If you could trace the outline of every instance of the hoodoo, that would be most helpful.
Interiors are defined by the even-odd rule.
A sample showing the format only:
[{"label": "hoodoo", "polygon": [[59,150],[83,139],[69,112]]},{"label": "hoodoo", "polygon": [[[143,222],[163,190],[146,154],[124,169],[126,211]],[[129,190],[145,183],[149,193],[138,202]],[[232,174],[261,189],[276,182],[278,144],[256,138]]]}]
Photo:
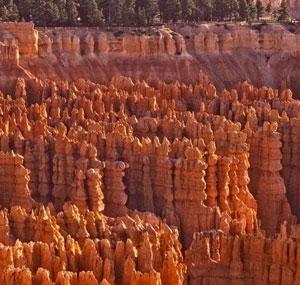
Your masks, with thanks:
[{"label": "hoodoo", "polygon": [[295,63],[299,56],[299,29],[296,24],[292,33],[288,25],[274,24],[267,25],[201,24],[193,26],[165,26],[141,28],[40,28],[36,28],[30,23],[0,23],[0,285],[201,285],[262,284],[279,285],[300,284],[300,237],[299,146],[300,136],[299,65]]}]

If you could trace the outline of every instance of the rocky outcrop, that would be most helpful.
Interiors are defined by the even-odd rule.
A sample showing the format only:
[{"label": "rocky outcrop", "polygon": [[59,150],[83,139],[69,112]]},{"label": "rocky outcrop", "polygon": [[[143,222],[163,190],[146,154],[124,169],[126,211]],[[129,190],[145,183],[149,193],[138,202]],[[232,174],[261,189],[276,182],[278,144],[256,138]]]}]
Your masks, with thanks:
[{"label": "rocky outcrop", "polygon": [[31,195],[28,185],[29,179],[29,171],[23,165],[23,157],[17,154],[11,153],[6,153],[0,152],[0,167],[1,171],[0,178],[1,188],[0,199],[0,203],[3,207],[7,208],[14,205],[18,205],[21,206],[28,211],[30,211],[33,205],[33,201]]},{"label": "rocky outcrop", "polygon": [[[202,72],[196,84],[158,82],[151,86],[145,81],[136,81],[126,77],[114,77],[108,85],[102,85],[83,79],[72,81],[30,81],[19,78],[12,94],[0,93],[0,283],[7,284],[94,284],[260,284],[297,284],[297,243],[299,239],[298,166],[298,117],[300,105],[289,88],[280,92],[271,88],[258,88],[246,82],[238,84],[235,89],[219,91]],[[90,35],[85,41],[90,53],[94,52]]]},{"label": "rocky outcrop", "polygon": [[36,84],[39,80],[52,79],[75,80],[81,78],[89,79],[95,82],[108,84],[113,76],[121,75],[156,83],[160,80],[171,82],[178,80],[187,83],[195,83],[199,78],[199,72],[204,71],[216,85],[219,90],[225,87],[231,88],[241,81],[247,80],[258,86],[265,85],[278,88],[289,87],[296,91],[300,91],[298,67],[293,62],[297,61],[299,56],[299,25],[261,24],[247,26],[240,24],[201,24],[190,26],[181,26],[138,28],[112,28],[108,29],[90,28],[34,28],[31,23],[0,23],[0,66],[7,71],[0,79],[0,87],[11,94],[14,82],[20,76],[33,83],[30,87],[36,91]]},{"label": "rocky outcrop", "polygon": [[[265,123],[261,132],[257,133],[260,138],[260,159],[261,163],[258,168],[259,176],[257,183],[256,195],[262,224],[268,233],[275,234],[280,224],[286,221],[295,219],[291,214],[290,206],[285,195],[286,191],[284,181],[279,172],[282,170],[281,160],[282,156],[280,148],[282,147],[280,140],[280,134],[276,132],[277,130],[277,122],[270,123]],[[271,218],[279,212],[280,214],[277,221]],[[268,209],[262,206],[268,203]],[[268,194],[266,194],[266,188],[268,188]],[[271,221],[275,222],[273,225]]]},{"label": "rocky outcrop", "polygon": [[[234,283],[241,284],[296,284],[299,282],[298,269],[298,243],[286,234],[286,227],[283,225],[281,232],[275,239],[270,240],[261,235],[256,236],[228,237],[221,232],[216,231],[197,233],[194,238],[190,248],[186,251],[185,260],[188,266],[189,278],[188,276],[189,284],[206,284],[207,282],[215,284],[230,284]],[[200,267],[202,273],[199,272]]]},{"label": "rocky outcrop", "polygon": [[110,162],[108,161],[106,164],[104,178],[105,176],[105,193],[104,191],[105,199],[105,203],[107,206],[106,213],[113,216],[122,216],[126,215],[127,211],[126,205],[127,201],[127,195],[125,192],[125,186],[122,180],[125,173],[125,169],[129,166],[125,163],[120,161]]},{"label": "rocky outcrop", "polygon": [[0,35],[1,41],[5,42],[9,41],[14,42],[17,44],[21,56],[34,56],[38,54],[38,32],[34,28],[33,23],[21,23],[5,22],[1,24],[1,30]]},{"label": "rocky outcrop", "polygon": [[[144,282],[148,284],[182,284],[186,270],[180,250],[180,245],[176,237],[175,232],[160,220],[152,215],[133,213],[128,216],[117,219],[108,219],[101,214],[87,211],[84,215],[80,215],[78,208],[66,204],[63,211],[54,216],[49,208],[41,208],[28,213],[22,208],[13,208],[10,213],[0,211],[0,217],[3,217],[4,224],[11,235],[2,236],[0,247],[0,276],[1,284],[75,284],[109,284],[140,284]],[[22,226],[14,227],[14,221],[23,222]],[[69,222],[65,225],[66,215]],[[32,242],[26,243],[27,238]],[[169,281],[168,276],[173,276]],[[72,230],[76,227],[76,231]]]}]

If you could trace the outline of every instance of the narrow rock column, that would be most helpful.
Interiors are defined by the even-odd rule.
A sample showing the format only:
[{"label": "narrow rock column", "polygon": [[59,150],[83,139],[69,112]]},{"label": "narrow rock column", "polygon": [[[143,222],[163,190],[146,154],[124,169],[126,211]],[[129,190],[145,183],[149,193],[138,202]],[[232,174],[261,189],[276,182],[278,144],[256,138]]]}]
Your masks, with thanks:
[{"label": "narrow rock column", "polygon": [[257,192],[256,196],[258,204],[258,216],[262,223],[262,228],[270,235],[275,234],[281,224],[285,220],[294,223],[296,218],[291,214],[291,210],[286,197],[286,188],[283,179],[280,174],[282,167],[281,161],[282,157],[281,148],[282,145],[281,140],[281,135],[277,131],[278,126],[276,122],[270,123],[265,121],[263,129],[260,133],[262,137],[262,143],[260,147],[260,151],[261,163],[259,168],[261,173],[257,186]]},{"label": "narrow rock column", "polygon": [[125,186],[123,182],[123,178],[125,174],[125,170],[129,165],[121,161],[114,161],[116,162],[107,161],[106,166],[104,172],[104,182],[105,186],[104,191],[105,209],[105,213],[110,216],[121,216],[126,215],[128,210],[126,206],[127,200],[127,195],[125,192]]}]

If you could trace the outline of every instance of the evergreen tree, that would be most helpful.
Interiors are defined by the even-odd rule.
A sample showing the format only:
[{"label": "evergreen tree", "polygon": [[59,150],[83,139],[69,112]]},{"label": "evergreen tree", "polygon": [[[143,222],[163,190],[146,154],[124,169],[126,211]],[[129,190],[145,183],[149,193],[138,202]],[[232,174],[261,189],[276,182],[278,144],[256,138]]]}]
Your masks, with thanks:
[{"label": "evergreen tree", "polygon": [[109,0],[96,0],[96,4],[97,2],[98,9],[102,10],[103,15],[106,23],[110,23],[110,9],[111,1]]},{"label": "evergreen tree", "polygon": [[256,8],[256,4],[255,6],[254,0],[247,0],[248,5],[249,9],[249,15],[248,20],[252,20],[256,18],[257,13]]},{"label": "evergreen tree", "polygon": [[33,15],[32,16],[35,23],[40,26],[54,26],[58,24],[59,22],[60,13],[58,8],[56,4],[53,2],[49,0],[38,0],[38,5],[34,5],[33,12],[32,10]]},{"label": "evergreen tree", "polygon": [[155,17],[158,15],[158,10],[159,6],[158,4],[158,0],[142,0],[142,7],[144,8],[147,24],[153,24],[154,22]]},{"label": "evergreen tree", "polygon": [[13,0],[5,0],[7,1],[2,1],[2,3],[0,3],[1,7],[0,18],[1,16],[2,21],[18,21],[20,17],[18,8],[16,4],[15,4]]},{"label": "evergreen tree", "polygon": [[59,9],[57,5],[51,1],[48,1],[46,0],[45,3],[43,12],[40,16],[40,23],[44,26],[50,25],[51,26],[56,26],[59,21],[60,13]]},{"label": "evergreen tree", "polygon": [[137,10],[137,20],[136,24],[140,26],[142,26],[146,25],[147,21],[147,18],[145,9],[141,7],[140,6]]},{"label": "evergreen tree", "polygon": [[280,9],[278,11],[278,21],[285,22],[289,20],[290,18],[288,9],[288,5],[286,0],[282,0],[280,7]]},{"label": "evergreen tree", "polygon": [[135,4],[135,0],[125,0],[122,6],[121,10],[122,14],[121,21],[123,25],[130,26],[134,25],[136,21]]},{"label": "evergreen tree", "polygon": [[212,0],[196,0],[195,5],[196,3],[195,16],[196,20],[199,21],[211,21],[212,19],[213,9],[213,5]]},{"label": "evergreen tree", "polygon": [[214,0],[213,5],[213,17],[215,20],[219,20],[221,21],[228,17],[229,13],[229,4],[228,0]]},{"label": "evergreen tree", "polygon": [[79,15],[78,10],[78,4],[73,0],[67,0],[66,3],[67,20],[67,24],[70,26],[74,26],[78,24],[78,19]]},{"label": "evergreen tree", "polygon": [[239,4],[238,0],[229,0],[229,15],[228,15],[230,22],[233,19],[238,19],[239,15]]},{"label": "evergreen tree", "polygon": [[111,0],[111,3],[109,9],[109,14],[110,24],[122,25],[122,14],[123,4],[124,0]]},{"label": "evergreen tree", "polygon": [[30,21],[32,18],[32,12],[33,6],[35,1],[33,0],[17,0],[15,2],[18,8],[20,16],[20,18],[24,19],[26,21]]},{"label": "evergreen tree", "polygon": [[194,20],[194,18],[196,7],[194,0],[183,0],[181,1],[182,11],[182,16],[183,20],[188,22]]},{"label": "evergreen tree", "polygon": [[63,25],[67,24],[68,20],[68,16],[66,8],[66,0],[54,0],[54,4],[57,6],[59,13],[59,18],[58,23],[59,25]]},{"label": "evergreen tree", "polygon": [[2,8],[1,17],[1,21],[4,22],[9,21],[9,13],[7,7],[4,5]]},{"label": "evergreen tree", "polygon": [[[79,24],[90,26],[97,26],[106,23],[112,25],[141,26],[154,24],[160,15],[161,23],[167,23],[180,21],[184,23],[194,21],[210,21],[215,20],[219,21],[236,19],[248,21],[256,18],[258,20],[266,13],[271,14],[272,10],[271,0],[269,0],[268,5],[264,8],[262,0],[0,0],[0,21],[14,21],[23,20],[28,21],[32,20],[37,26],[49,26],[62,25],[75,26]],[[288,4],[287,0],[282,0],[280,8],[274,11],[274,17],[279,21],[288,21],[290,18]]]},{"label": "evergreen tree", "polygon": [[165,0],[159,0],[158,4],[159,8],[160,21],[163,22],[165,21],[165,14],[166,8],[166,4]]},{"label": "evergreen tree", "polygon": [[44,4],[45,6],[45,1],[43,0],[34,0],[32,1],[31,12],[31,19],[34,23],[38,25],[39,23],[39,18],[41,17],[43,9]]},{"label": "evergreen tree", "polygon": [[271,13],[272,9],[272,7],[271,0],[270,0],[267,6],[266,7],[266,11],[269,15]]},{"label": "evergreen tree", "polygon": [[239,0],[239,14],[240,20],[243,20],[244,21],[249,19],[250,13],[249,7],[247,1],[245,0]]},{"label": "evergreen tree", "polygon": [[5,5],[4,0],[0,0],[0,21],[2,21],[2,22],[7,20],[7,9]]},{"label": "evergreen tree", "polygon": [[256,12],[257,20],[260,20],[261,16],[262,17],[264,10],[263,4],[262,4],[261,0],[257,0],[256,5]]},{"label": "evergreen tree", "polygon": [[102,12],[102,10],[99,10],[97,4],[95,0],[80,0],[79,14],[83,25],[92,26],[104,25],[104,20]]},{"label": "evergreen tree", "polygon": [[165,0],[165,5],[163,13],[165,22],[169,22],[171,21],[174,23],[176,23],[180,18],[182,14],[180,1],[178,0]]}]

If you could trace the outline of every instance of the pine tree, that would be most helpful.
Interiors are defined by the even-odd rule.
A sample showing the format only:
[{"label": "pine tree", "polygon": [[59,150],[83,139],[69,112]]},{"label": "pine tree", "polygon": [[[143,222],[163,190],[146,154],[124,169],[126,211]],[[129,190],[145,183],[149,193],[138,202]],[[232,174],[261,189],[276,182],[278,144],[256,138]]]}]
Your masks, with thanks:
[{"label": "pine tree", "polygon": [[3,6],[3,16],[2,14],[3,21],[18,21],[20,17],[18,8],[16,4],[15,4],[13,0],[8,0],[4,2],[2,8]]},{"label": "pine tree", "polygon": [[67,0],[66,4],[67,18],[67,24],[71,26],[74,26],[78,24],[78,15],[79,17],[78,8],[78,4],[73,0]]},{"label": "pine tree", "polygon": [[249,19],[250,13],[249,7],[247,1],[245,0],[239,0],[239,14],[240,20],[244,20],[244,21]]},{"label": "pine tree", "polygon": [[233,19],[238,19],[239,15],[239,4],[238,0],[229,0],[229,20],[231,21]]},{"label": "pine tree", "polygon": [[122,0],[111,0],[109,10],[109,14],[110,24],[121,25],[122,23],[122,13],[123,5],[124,1]]},{"label": "pine tree", "polygon": [[212,19],[213,9],[213,5],[212,0],[196,0],[195,2],[196,6],[195,13],[195,17],[197,21],[211,21]]},{"label": "pine tree", "polygon": [[68,20],[68,16],[66,8],[66,0],[54,0],[54,5],[55,3],[59,11],[59,18],[58,23],[59,25],[63,25],[67,24]]},{"label": "pine tree", "polygon": [[0,21],[7,21],[8,12],[4,2],[4,0],[0,0]]},{"label": "pine tree", "polygon": [[213,18],[217,20],[221,20],[221,21],[229,15],[229,6],[228,1],[224,0],[214,0],[213,3]]},{"label": "pine tree", "polygon": [[[159,15],[162,23],[182,21],[183,22],[199,21],[226,20],[238,19],[247,21],[255,19],[260,20],[264,13],[264,11],[270,15],[272,11],[271,0],[270,0],[265,9],[261,0],[0,0],[0,21],[17,21],[21,19],[27,21],[33,20],[37,26],[47,26],[62,25],[77,26],[80,21],[83,25],[92,26],[97,26],[105,23],[113,25],[124,25],[128,26],[137,25],[150,25],[154,24]],[[279,9],[275,10],[275,18],[279,21],[288,21],[290,18],[288,4],[287,0],[282,0],[281,4]]]},{"label": "pine tree", "polygon": [[139,7],[137,11],[137,20],[136,24],[140,26],[145,26],[147,23],[147,18],[145,9],[141,7]]},{"label": "pine tree", "polygon": [[98,4],[98,9],[102,10],[103,15],[106,23],[110,23],[110,9],[111,1],[109,0],[96,0],[97,6]]},{"label": "pine tree", "polygon": [[149,25],[154,23],[154,20],[155,18],[158,14],[159,5],[158,4],[158,0],[143,0],[139,2],[141,2],[141,5],[144,10],[145,15],[147,24]]},{"label": "pine tree", "polygon": [[282,0],[280,7],[280,9],[278,11],[278,21],[285,22],[289,20],[290,16],[289,17],[288,5],[286,0]]},{"label": "pine tree", "polygon": [[32,10],[32,19],[36,25],[41,26],[52,26],[56,25],[59,20],[60,13],[56,4],[54,4],[52,0],[46,1],[48,0],[34,0],[37,2],[33,3]]},{"label": "pine tree", "polygon": [[267,15],[268,14],[270,14],[272,10],[272,7],[271,0],[270,0],[266,8]]},{"label": "pine tree", "polygon": [[261,16],[262,17],[264,10],[263,4],[262,4],[261,0],[257,0],[256,5],[256,12],[257,20],[260,20]]},{"label": "pine tree", "polygon": [[24,19],[26,21],[30,21],[32,18],[32,11],[34,3],[34,0],[17,0],[15,2],[18,8],[20,16],[20,18]]},{"label": "pine tree", "polygon": [[165,14],[164,16],[166,9],[166,4],[165,0],[159,0],[158,2],[159,10],[160,20],[161,22],[165,22]]},{"label": "pine tree", "polygon": [[42,26],[56,26],[59,21],[60,13],[60,12],[56,4],[51,1],[44,0],[41,9],[41,14],[37,15],[36,16],[38,20],[37,23]]},{"label": "pine tree", "polygon": [[165,22],[169,22],[171,21],[174,23],[176,23],[180,18],[182,14],[180,1],[178,0],[165,0],[165,5],[163,13]]},{"label": "pine tree", "polygon": [[194,20],[195,13],[196,7],[194,0],[182,0],[181,2],[182,10],[182,14],[183,20],[188,22]]},{"label": "pine tree", "polygon": [[247,0],[248,5],[249,9],[249,16],[248,20],[252,20],[256,18],[257,13],[256,8],[256,4],[255,6],[254,0]]},{"label": "pine tree", "polygon": [[125,1],[122,6],[121,10],[122,14],[122,19],[121,21],[123,25],[129,26],[134,25],[136,21],[135,4],[135,0],[125,0]]},{"label": "pine tree", "polygon": [[32,1],[31,12],[31,19],[34,23],[38,25],[39,23],[39,18],[41,17],[43,10],[44,4],[45,6],[45,1],[43,0],[34,0]]},{"label": "pine tree", "polygon": [[104,20],[102,12],[102,10],[99,10],[97,4],[95,0],[80,0],[80,6],[79,11],[81,20],[83,25],[92,26],[104,25]]}]

